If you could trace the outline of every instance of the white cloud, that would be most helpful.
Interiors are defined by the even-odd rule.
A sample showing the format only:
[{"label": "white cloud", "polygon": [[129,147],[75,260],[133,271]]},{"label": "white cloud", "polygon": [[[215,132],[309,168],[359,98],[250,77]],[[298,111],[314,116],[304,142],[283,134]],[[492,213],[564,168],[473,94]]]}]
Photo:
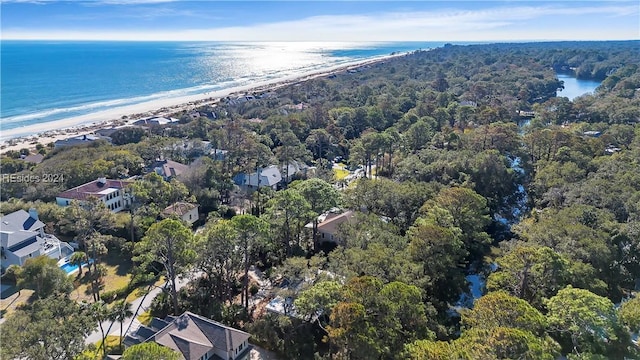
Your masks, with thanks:
[{"label": "white cloud", "polygon": [[[565,22],[582,18],[592,18],[597,15],[601,20],[610,17],[632,17],[637,19],[640,7],[626,3],[607,3],[603,5],[539,6],[521,6],[491,8],[480,10],[441,10],[435,11],[371,13],[356,15],[319,15],[296,20],[232,27],[193,30],[163,30],[127,32],[57,31],[52,29],[44,34],[8,29],[4,29],[2,38],[40,38],[44,35],[48,39],[145,40],[195,40],[240,41],[436,41],[467,41],[569,39],[582,40],[595,39],[633,39],[638,37],[637,20],[634,26],[611,26],[619,23],[606,22],[573,24],[569,33],[556,31],[548,26],[536,26],[537,22],[552,18]],[[132,0],[140,2],[161,0]],[[116,2],[125,0],[101,0]],[[527,30],[523,30],[524,23]]]}]

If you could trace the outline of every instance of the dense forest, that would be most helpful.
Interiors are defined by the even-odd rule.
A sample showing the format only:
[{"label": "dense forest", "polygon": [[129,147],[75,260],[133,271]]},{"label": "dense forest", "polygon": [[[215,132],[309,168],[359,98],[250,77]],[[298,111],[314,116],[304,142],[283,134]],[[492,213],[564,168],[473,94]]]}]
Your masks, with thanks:
[{"label": "dense forest", "polygon": [[[390,58],[374,64],[300,82],[238,104],[225,98],[217,107],[203,107],[197,120],[180,113],[181,124],[167,129],[124,128],[113,134],[113,145],[102,141],[82,148],[37,147],[46,159],[38,165],[23,162],[18,152],[5,154],[0,165],[3,174],[64,173],[63,183],[2,183],[2,214],[35,206],[52,234],[80,240],[85,249],[99,250],[89,277],[94,301],[124,300],[132,289],[162,274],[175,284],[155,299],[151,314],[161,316],[189,310],[249,331],[253,342],[290,359],[511,359],[619,359],[640,357],[636,334],[640,331],[640,118],[640,61],[637,41],[623,42],[563,42],[449,46]],[[3,356],[29,358],[71,359],[85,348],[67,332],[62,337],[45,314],[58,313],[74,326],[80,338],[94,329],[100,311],[87,310],[68,297],[74,287],[63,279],[36,279],[33,271],[11,269],[8,273],[27,289],[42,281],[54,281],[54,289],[43,290],[2,324]],[[102,176],[121,179],[139,175],[132,188],[137,201],[130,213],[113,215],[97,203],[57,207],[55,194]],[[233,175],[296,160],[316,167],[315,178],[300,177],[277,191],[266,187],[244,195],[233,186]],[[99,263],[110,251],[133,261],[131,282],[121,293],[101,291]],[[355,219],[340,226],[337,246],[312,247],[318,215],[335,207],[354,210]],[[249,266],[259,268],[275,287],[271,294],[293,299],[287,315],[264,312],[249,303],[260,289],[249,278]],[[207,216],[196,236],[186,225],[171,219],[158,221],[161,210],[177,200],[196,202]],[[579,78],[602,80],[595,92],[571,100],[561,95],[557,71],[571,71]],[[168,182],[153,173],[145,174],[145,167],[162,157],[191,164],[190,172]],[[361,168],[362,177],[351,182],[336,176],[333,163],[337,156],[351,169]],[[469,274],[486,280],[482,297],[469,299]],[[175,241],[176,258],[168,259],[156,255],[168,233]],[[206,157],[202,140],[228,152],[222,161]],[[195,271],[201,275],[188,286],[176,291],[175,278]],[[79,307],[75,313],[61,310],[67,303]],[[245,214],[237,214],[238,203],[247,204]],[[304,226],[312,222],[312,234]]]}]

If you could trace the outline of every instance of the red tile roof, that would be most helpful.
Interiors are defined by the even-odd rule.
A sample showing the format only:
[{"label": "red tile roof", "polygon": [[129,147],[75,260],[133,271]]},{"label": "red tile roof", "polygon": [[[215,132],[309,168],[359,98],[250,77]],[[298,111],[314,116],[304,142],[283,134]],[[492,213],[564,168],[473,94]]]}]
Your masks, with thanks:
[{"label": "red tile roof", "polygon": [[100,184],[98,179],[93,181],[76,187],[65,191],[57,195],[57,197],[69,199],[84,200],[92,196],[99,197],[101,196],[100,192],[104,190],[109,188],[120,189],[124,188],[134,181],[117,180],[113,180],[107,179],[105,184]]}]

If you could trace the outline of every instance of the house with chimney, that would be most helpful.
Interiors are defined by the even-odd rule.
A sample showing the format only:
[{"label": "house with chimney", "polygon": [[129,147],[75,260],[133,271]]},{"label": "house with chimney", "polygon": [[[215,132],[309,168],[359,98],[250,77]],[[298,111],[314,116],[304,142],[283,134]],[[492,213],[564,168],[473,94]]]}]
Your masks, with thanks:
[{"label": "house with chimney", "polygon": [[192,360],[207,360],[211,359],[226,360],[248,360],[251,347],[248,342],[251,335],[245,332],[222,324],[210,319],[187,311],[179,316],[168,316],[164,319],[153,318],[148,325],[141,325],[124,338],[124,345],[130,346],[146,342],[155,342],[160,345],[168,347],[181,355],[179,359]]},{"label": "house with chimney", "polygon": [[65,258],[73,253],[73,249],[68,243],[61,241],[53,235],[44,232],[45,225],[39,218],[36,209],[32,208],[28,211],[20,210],[1,217],[0,220],[0,245],[1,267],[3,272],[11,265],[15,265],[22,266],[27,259],[44,255],[59,260]]},{"label": "house with chimney", "polygon": [[133,181],[107,179],[103,177],[90,182],[65,191],[57,195],[56,201],[59,206],[68,206],[74,200],[81,203],[91,198],[96,198],[104,203],[111,212],[116,213],[128,208],[131,203],[132,199],[130,192],[126,189]]}]

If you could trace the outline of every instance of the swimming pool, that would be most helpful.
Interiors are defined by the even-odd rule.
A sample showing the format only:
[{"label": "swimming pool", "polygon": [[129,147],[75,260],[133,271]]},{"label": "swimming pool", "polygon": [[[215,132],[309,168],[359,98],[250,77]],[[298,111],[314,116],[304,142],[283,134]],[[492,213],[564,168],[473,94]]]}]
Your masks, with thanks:
[{"label": "swimming pool", "polygon": [[[68,262],[64,264],[59,267],[66,272],[68,274],[75,273],[73,272],[78,271],[78,266],[76,263],[72,263]],[[81,265],[84,266],[85,266],[89,263],[85,262]],[[92,263],[92,259],[90,259],[89,262]]]}]

